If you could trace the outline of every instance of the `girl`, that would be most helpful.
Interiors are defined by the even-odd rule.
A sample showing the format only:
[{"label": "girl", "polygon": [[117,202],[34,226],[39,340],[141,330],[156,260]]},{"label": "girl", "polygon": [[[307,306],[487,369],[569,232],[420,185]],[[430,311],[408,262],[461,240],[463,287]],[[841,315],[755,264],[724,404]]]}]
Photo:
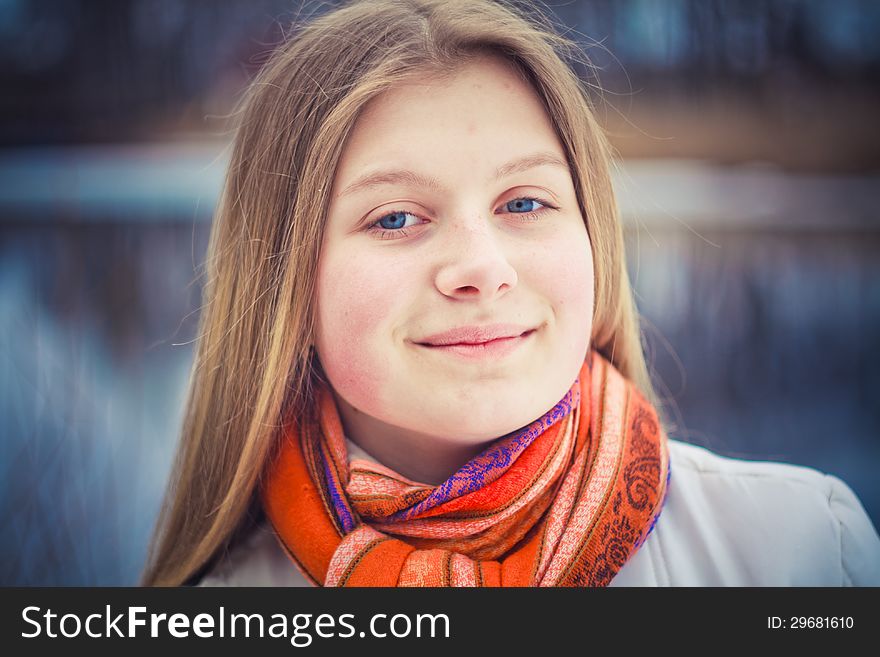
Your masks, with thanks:
[{"label": "girl", "polygon": [[543,18],[491,1],[397,0],[354,3],[313,21],[275,55],[249,90],[211,240],[200,337],[180,450],[144,582],[151,585],[499,586],[880,584],[880,541],[858,500],[840,480],[801,467],[730,460],[666,438],[646,369],[609,176],[609,149],[591,113],[585,90],[568,64],[575,51]]}]

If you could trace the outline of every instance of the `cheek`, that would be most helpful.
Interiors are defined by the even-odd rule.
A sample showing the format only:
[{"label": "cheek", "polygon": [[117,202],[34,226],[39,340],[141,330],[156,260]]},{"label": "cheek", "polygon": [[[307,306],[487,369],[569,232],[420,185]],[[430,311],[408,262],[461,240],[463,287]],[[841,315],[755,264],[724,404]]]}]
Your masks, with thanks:
[{"label": "cheek", "polygon": [[548,254],[541,259],[539,277],[542,292],[552,305],[561,336],[575,350],[584,350],[589,342],[591,331],[594,297],[594,275],[592,254],[589,240],[585,228],[581,231],[573,231],[566,239],[557,241]]},{"label": "cheek", "polygon": [[354,406],[362,406],[365,400],[375,400],[379,391],[391,375],[393,365],[390,352],[394,346],[393,321],[402,298],[396,279],[387,277],[387,262],[384,267],[364,255],[341,254],[323,261],[318,274],[318,320],[316,345],[322,366],[335,391]]},{"label": "cheek", "polygon": [[560,274],[560,289],[561,303],[567,305],[573,318],[579,321],[580,326],[589,326],[592,318],[594,299],[594,276],[592,256],[589,241],[584,241],[583,248],[569,254],[564,272]]}]

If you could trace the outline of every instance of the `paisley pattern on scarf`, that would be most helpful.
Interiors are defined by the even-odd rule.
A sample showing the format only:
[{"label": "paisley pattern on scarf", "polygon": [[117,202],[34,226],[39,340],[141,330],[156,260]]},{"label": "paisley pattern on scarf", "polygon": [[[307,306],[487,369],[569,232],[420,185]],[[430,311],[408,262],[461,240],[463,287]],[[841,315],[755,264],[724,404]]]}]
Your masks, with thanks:
[{"label": "paisley pattern on scarf", "polygon": [[411,481],[379,463],[349,457],[340,418],[329,390],[319,391],[320,432],[313,436],[290,421],[285,426],[278,455],[266,474],[262,492],[265,511],[289,557],[313,584],[328,586],[606,586],[648,536],[659,516],[670,476],[666,437],[655,411],[634,386],[597,352],[592,352],[565,397],[534,423],[499,439],[438,486]]}]

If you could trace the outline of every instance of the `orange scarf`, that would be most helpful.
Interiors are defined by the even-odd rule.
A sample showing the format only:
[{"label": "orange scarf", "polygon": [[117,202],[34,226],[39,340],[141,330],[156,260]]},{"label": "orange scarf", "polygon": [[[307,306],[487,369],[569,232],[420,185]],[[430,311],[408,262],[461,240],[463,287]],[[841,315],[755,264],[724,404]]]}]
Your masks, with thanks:
[{"label": "orange scarf", "polygon": [[321,435],[307,436],[292,423],[285,426],[279,454],[267,473],[262,492],[265,511],[289,557],[313,584],[331,586],[606,586],[644,541],[656,521],[665,496],[669,472],[666,438],[654,409],[628,380],[597,352],[592,352],[568,393],[553,409],[529,426],[499,439],[438,486],[413,482],[390,469],[362,459],[349,459],[342,427],[331,393],[325,389],[319,393]]}]

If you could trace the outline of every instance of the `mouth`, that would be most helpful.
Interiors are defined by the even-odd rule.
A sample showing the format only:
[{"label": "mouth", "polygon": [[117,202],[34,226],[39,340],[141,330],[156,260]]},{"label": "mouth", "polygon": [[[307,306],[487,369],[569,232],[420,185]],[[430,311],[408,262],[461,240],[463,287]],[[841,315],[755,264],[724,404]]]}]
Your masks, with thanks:
[{"label": "mouth", "polygon": [[496,325],[492,327],[466,327],[434,336],[425,341],[416,344],[436,353],[473,359],[491,358],[496,359],[509,355],[528,342],[537,329]]}]

